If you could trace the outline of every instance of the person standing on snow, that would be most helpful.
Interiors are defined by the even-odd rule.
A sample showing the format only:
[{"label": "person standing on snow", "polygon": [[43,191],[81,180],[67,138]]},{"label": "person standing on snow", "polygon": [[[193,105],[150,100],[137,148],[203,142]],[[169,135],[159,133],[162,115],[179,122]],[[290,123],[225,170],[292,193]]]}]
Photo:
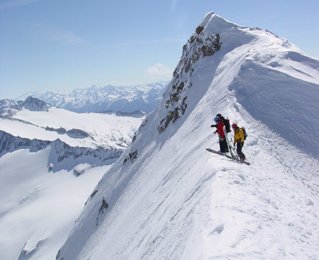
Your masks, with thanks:
[{"label": "person standing on snow", "polygon": [[228,147],[227,142],[225,136],[224,128],[224,124],[220,114],[219,114],[215,117],[214,121],[217,123],[215,125],[211,125],[211,127],[215,127],[218,129],[213,133],[218,133],[219,140],[220,150],[221,153],[225,153],[228,152]]},{"label": "person standing on snow", "polygon": [[233,125],[232,123],[232,127],[234,131],[234,145],[235,147],[237,143],[236,151],[237,149],[237,153],[241,161],[244,161],[246,158],[245,154],[242,151],[243,145],[244,147],[244,142],[245,138],[244,131],[243,129],[238,127],[238,125],[234,123]]}]

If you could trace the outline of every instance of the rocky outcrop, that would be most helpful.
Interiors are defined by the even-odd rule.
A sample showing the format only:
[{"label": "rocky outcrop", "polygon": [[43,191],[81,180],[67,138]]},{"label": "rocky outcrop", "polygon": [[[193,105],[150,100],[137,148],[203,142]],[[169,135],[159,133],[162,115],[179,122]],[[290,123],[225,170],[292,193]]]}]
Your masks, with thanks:
[{"label": "rocky outcrop", "polygon": [[73,129],[69,130],[65,133],[69,136],[73,138],[81,139],[89,137],[89,134],[82,130],[78,129]]},{"label": "rocky outcrop", "polygon": [[23,249],[22,249],[18,258],[18,260],[27,260],[32,258],[36,253],[36,252],[40,250],[42,246],[44,246],[46,239],[44,239],[36,242],[35,245],[32,245],[32,242],[27,241],[24,245]]},{"label": "rocky outcrop", "polygon": [[15,101],[8,99],[2,99],[4,100],[0,100],[0,116],[3,117],[11,117],[17,111],[21,109],[21,105],[20,107]]},{"label": "rocky outcrop", "polygon": [[28,96],[25,101],[22,103],[22,107],[31,111],[47,111],[49,109],[50,105],[43,101],[37,98],[35,98],[31,96]]},{"label": "rocky outcrop", "polygon": [[81,147],[74,147],[70,146],[58,139],[54,141],[49,141],[43,140],[22,138],[17,136],[14,136],[6,132],[0,130],[0,157],[7,153],[22,149],[29,149],[30,152],[35,152],[41,150],[50,146],[51,148],[48,159],[48,170],[54,172],[65,169],[66,170],[71,170],[76,166],[84,163],[96,166],[97,165],[102,165],[111,163],[115,160],[121,155],[122,151],[121,149],[112,149]]},{"label": "rocky outcrop", "polygon": [[50,153],[49,158],[50,169],[53,171],[58,171],[63,169],[68,170],[72,170],[76,165],[86,163],[94,166],[99,165],[109,164],[113,162],[122,154],[122,150],[116,149],[93,148],[85,147],[72,147],[57,139],[51,143],[52,149]]},{"label": "rocky outcrop", "polygon": [[81,139],[89,137],[89,134],[86,132],[82,130],[78,129],[74,129],[66,130],[65,128],[59,127],[61,128],[45,127],[45,130],[55,132],[61,135],[66,134],[72,138]]},{"label": "rocky outcrop", "polygon": [[166,117],[162,118],[158,126],[159,133],[163,132],[167,128],[170,123],[173,123],[184,114],[188,106],[187,101],[186,89],[193,87],[190,79],[194,71],[195,64],[202,58],[213,55],[220,50],[222,45],[219,34],[213,35],[206,33],[203,26],[198,26],[195,32],[184,46],[182,56],[173,74],[174,77],[169,86],[169,91],[168,98],[165,102],[165,107],[167,111]]},{"label": "rocky outcrop", "polygon": [[31,153],[32,152],[36,152],[45,148],[52,142],[48,141],[47,141],[35,139],[30,140],[30,139],[18,137],[19,136],[14,136],[6,132],[0,130],[0,157],[7,153],[22,149],[29,149]]}]

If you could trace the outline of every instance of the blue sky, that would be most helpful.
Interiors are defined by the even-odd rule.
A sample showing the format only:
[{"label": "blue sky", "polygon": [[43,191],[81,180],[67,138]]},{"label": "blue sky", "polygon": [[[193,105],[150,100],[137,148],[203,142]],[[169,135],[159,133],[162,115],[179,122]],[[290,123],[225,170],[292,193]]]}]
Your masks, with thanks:
[{"label": "blue sky", "polygon": [[288,0],[242,0],[238,1],[188,0],[134,0],[7,0],[0,0],[0,98],[8,98],[15,97],[28,91],[65,90],[88,87],[92,85],[103,86],[108,84],[121,85],[141,84],[169,79],[181,55],[182,47],[206,13],[213,11],[233,22],[246,26],[265,28],[295,44],[311,56],[319,57],[319,0],[292,1]]}]

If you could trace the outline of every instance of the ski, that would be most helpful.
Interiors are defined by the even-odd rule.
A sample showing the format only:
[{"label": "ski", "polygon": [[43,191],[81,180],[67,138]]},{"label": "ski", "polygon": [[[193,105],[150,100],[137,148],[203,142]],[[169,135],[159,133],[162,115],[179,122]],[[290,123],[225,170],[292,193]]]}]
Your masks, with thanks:
[{"label": "ski", "polygon": [[247,165],[250,165],[250,163],[246,161],[242,161],[227,154],[222,153],[218,151],[212,150],[214,149],[206,148],[207,151],[213,153],[223,156],[224,156],[230,159],[239,163],[243,163]]},{"label": "ski", "polygon": [[228,149],[229,153],[230,151],[231,157],[235,158],[236,157],[234,151],[234,150],[230,143],[228,136],[228,134],[225,127],[223,129],[227,145]]}]

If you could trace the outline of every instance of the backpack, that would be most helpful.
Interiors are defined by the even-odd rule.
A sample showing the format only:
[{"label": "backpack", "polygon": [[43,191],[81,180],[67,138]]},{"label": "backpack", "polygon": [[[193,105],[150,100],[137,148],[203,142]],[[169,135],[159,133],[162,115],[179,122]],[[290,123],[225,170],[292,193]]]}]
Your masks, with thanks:
[{"label": "backpack", "polygon": [[223,124],[224,122],[225,129],[227,133],[231,132],[231,129],[229,119],[222,118],[223,120]]},{"label": "backpack", "polygon": [[241,127],[242,131],[243,130],[244,135],[244,139],[245,141],[248,135],[244,127]]}]

